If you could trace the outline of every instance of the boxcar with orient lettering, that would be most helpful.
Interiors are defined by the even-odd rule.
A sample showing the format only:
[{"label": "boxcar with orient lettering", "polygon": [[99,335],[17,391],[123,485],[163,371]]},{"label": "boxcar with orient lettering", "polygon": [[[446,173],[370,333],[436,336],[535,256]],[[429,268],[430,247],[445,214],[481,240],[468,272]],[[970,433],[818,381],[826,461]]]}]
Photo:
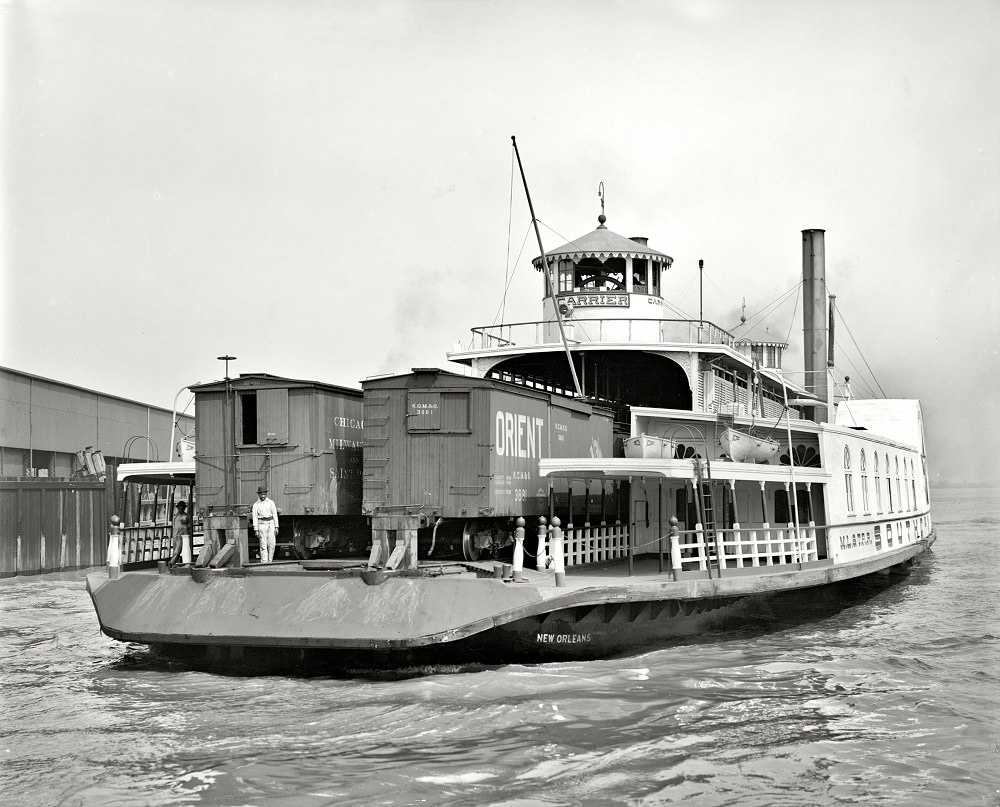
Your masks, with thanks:
[{"label": "boxcar with orient lettering", "polygon": [[365,428],[363,513],[386,522],[389,529],[403,528],[403,523],[419,516],[422,546],[431,540],[437,557],[456,552],[471,560],[491,555],[508,542],[515,518],[549,514],[553,498],[558,495],[538,473],[538,460],[551,457],[591,457],[612,456],[612,413],[584,402],[491,379],[462,376],[435,369],[418,369],[408,374],[370,379],[363,382]]}]

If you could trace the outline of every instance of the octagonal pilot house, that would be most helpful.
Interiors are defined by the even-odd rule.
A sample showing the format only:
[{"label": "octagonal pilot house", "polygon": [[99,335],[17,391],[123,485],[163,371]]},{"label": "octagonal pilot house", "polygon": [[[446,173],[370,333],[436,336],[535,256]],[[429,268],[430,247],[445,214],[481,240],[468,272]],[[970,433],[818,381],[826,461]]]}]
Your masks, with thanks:
[{"label": "octagonal pilot house", "polygon": [[646,237],[626,237],[609,230],[602,212],[596,229],[544,255],[548,270],[543,272],[543,257],[534,258],[533,265],[541,273],[544,290],[541,320],[473,328],[473,348],[449,354],[451,360],[470,365],[478,374],[531,387],[602,402],[614,409],[616,422],[625,428],[632,407],[707,413],[780,414],[783,409],[781,381],[773,371],[779,370],[785,344],[743,341],[707,320],[676,318],[665,299],[666,274],[674,259],[649,245]]}]

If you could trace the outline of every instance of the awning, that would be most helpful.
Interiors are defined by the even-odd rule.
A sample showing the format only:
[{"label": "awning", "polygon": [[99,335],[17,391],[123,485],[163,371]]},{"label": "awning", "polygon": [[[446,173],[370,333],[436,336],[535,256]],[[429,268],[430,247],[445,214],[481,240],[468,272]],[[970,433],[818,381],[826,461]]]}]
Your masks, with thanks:
[{"label": "awning", "polygon": [[193,485],[195,480],[195,462],[174,461],[170,462],[128,463],[117,466],[117,482],[131,482],[157,484],[188,484]]}]

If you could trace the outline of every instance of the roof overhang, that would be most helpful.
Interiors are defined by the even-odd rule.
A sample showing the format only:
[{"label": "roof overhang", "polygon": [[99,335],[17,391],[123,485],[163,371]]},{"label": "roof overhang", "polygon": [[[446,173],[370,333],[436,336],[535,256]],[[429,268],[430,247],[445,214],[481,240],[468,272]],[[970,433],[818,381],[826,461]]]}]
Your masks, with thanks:
[{"label": "roof overhang", "polygon": [[[539,461],[539,476],[548,478],[633,480],[638,479],[660,479],[695,480],[694,465],[691,460],[620,458],[591,458],[543,459]],[[831,476],[824,469],[786,466],[716,461],[712,463],[712,477],[717,480],[730,481],[775,482],[782,483],[789,482],[793,473],[796,482],[827,482]]]},{"label": "roof overhang", "polygon": [[195,462],[173,461],[169,462],[129,463],[118,465],[116,473],[118,482],[133,482],[157,484],[193,484],[195,477]]}]

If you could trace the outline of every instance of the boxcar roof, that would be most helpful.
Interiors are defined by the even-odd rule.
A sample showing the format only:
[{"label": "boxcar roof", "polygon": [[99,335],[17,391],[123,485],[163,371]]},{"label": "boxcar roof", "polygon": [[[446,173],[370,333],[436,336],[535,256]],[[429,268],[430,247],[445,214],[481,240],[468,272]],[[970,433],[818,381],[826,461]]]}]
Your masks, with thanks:
[{"label": "boxcar roof", "polygon": [[[229,383],[232,388],[313,388],[360,398],[364,395],[361,390],[323,382],[297,379],[290,379],[266,373],[242,373],[238,377],[229,379]],[[201,384],[195,384],[188,388],[194,392],[207,392],[224,391],[226,387],[226,381],[222,380]]]},{"label": "boxcar roof", "polygon": [[580,400],[544,390],[530,388],[493,378],[458,374],[436,368],[415,368],[409,373],[385,375],[363,379],[362,386],[366,389],[432,389],[436,387],[444,387],[500,390],[523,396],[547,400],[557,406],[588,413],[597,410],[607,410],[607,404],[601,401]]}]

